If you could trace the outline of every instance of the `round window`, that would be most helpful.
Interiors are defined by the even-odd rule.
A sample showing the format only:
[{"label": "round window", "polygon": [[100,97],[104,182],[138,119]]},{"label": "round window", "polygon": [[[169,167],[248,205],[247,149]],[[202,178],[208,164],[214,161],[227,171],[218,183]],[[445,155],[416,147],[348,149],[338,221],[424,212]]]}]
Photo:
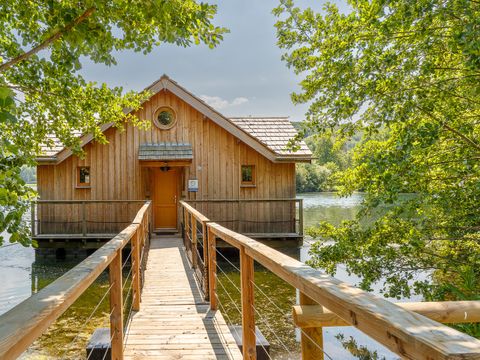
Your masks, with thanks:
[{"label": "round window", "polygon": [[176,115],[172,108],[166,107],[162,107],[157,110],[154,118],[154,122],[156,126],[162,129],[167,129],[172,128],[176,121]]}]

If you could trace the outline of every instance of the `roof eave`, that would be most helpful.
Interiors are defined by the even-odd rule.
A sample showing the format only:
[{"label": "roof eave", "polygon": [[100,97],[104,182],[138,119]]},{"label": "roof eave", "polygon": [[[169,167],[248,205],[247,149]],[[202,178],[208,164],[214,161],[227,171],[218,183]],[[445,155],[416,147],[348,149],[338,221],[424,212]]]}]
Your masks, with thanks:
[{"label": "roof eave", "polygon": [[57,162],[57,157],[55,156],[37,156],[35,159],[36,163],[40,165],[45,165],[56,164]]},{"label": "roof eave", "polygon": [[310,157],[312,156],[278,156],[275,158],[275,162],[282,163],[311,163],[312,158]]}]

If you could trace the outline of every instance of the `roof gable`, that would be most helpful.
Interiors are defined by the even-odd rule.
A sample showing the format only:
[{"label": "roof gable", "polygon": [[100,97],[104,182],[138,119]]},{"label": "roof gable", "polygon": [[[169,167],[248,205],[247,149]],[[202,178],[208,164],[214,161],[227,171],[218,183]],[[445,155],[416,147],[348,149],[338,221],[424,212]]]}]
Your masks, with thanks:
[{"label": "roof gable", "polygon": [[[302,141],[300,144],[300,150],[293,152],[286,149],[287,142],[298,133],[296,131],[287,118],[234,118],[230,119],[224,116],[200,99],[171,79],[165,75],[144,90],[151,92],[152,96],[147,101],[156,94],[164,90],[168,90],[225,130],[233,135],[273,162],[286,161],[310,161],[312,155],[306,144]],[[72,150],[63,147],[57,142],[53,141],[54,147],[44,147],[43,149],[46,156],[38,156],[37,161],[42,162],[59,163],[72,155]],[[90,134],[82,136],[81,145],[84,146],[93,140],[93,136]],[[101,130],[104,132],[114,125],[112,123],[102,125]],[[282,135],[280,131],[286,131]]]}]

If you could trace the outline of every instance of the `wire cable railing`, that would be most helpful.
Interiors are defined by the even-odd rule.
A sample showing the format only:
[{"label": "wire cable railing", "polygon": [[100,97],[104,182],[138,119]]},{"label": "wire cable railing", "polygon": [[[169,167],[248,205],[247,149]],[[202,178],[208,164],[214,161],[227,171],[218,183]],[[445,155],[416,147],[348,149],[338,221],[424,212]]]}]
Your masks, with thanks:
[{"label": "wire cable railing", "polygon": [[[280,337],[270,322],[260,311],[256,306],[252,304],[255,314],[264,326],[275,339],[276,344],[280,346],[281,350],[288,354],[289,359],[294,359],[295,355],[284,341]],[[251,283],[259,293],[262,296],[272,305],[274,306],[278,313],[283,314],[285,313],[285,309],[281,309],[259,286],[252,281]],[[241,289],[233,282],[228,274],[222,268],[217,261],[217,268],[220,272],[223,278],[226,279],[239,295],[241,295]],[[217,275],[217,280],[223,291],[223,292],[241,315],[241,311],[235,301],[230,294],[228,290]],[[324,349],[323,346],[310,337],[303,329],[300,329],[303,334],[320,350],[321,350],[327,359],[334,360]],[[217,254],[229,264],[234,269],[239,273],[240,269],[222,253],[219,249],[215,249]],[[269,353],[262,343],[258,342],[270,359],[271,358]],[[225,307],[221,313],[225,314]]]},{"label": "wire cable railing", "polygon": [[86,320],[83,323],[78,331],[76,336],[73,338],[71,342],[67,344],[64,348],[64,350],[60,356],[60,359],[66,359],[65,355],[71,350],[73,346],[79,339],[81,335],[96,313],[108,295],[109,295],[110,291],[114,285],[114,283],[113,283],[109,285],[109,286],[88,316]]},{"label": "wire cable railing", "polygon": [[[437,323],[429,319],[445,322],[466,322],[458,314],[468,314],[467,318],[474,322],[479,321],[478,302],[447,302],[443,305],[415,303],[411,306],[395,304],[329,276],[232,229],[228,229],[208,218],[188,203],[181,202],[184,212],[185,241],[187,247],[198,246],[200,236],[202,241],[205,282],[211,310],[220,309],[231,323],[231,310],[241,315],[243,329],[254,329],[257,318],[259,327],[266,331],[290,358],[297,355],[278,332],[277,324],[270,311],[263,313],[268,305],[275,313],[285,315],[288,310],[283,303],[279,306],[269,293],[254,281],[254,265],[259,264],[295,289],[299,295],[299,304],[295,306],[293,296],[288,317],[293,327],[298,329],[302,354],[310,358],[333,359],[332,355],[326,352],[323,342],[322,328],[326,326],[339,326],[352,325],[402,357],[413,358],[437,357],[442,358],[453,358],[467,354],[471,356],[480,356],[480,341],[446,326]],[[240,254],[240,267],[233,263],[217,247],[217,240],[222,240],[222,247],[226,245],[238,249]],[[243,333],[243,349],[250,355],[256,351],[255,334]],[[217,258],[239,273],[241,287],[232,281],[228,271],[218,266]],[[206,201],[197,201],[198,209],[206,209],[210,204]],[[241,307],[234,301],[240,291]],[[442,316],[437,313],[442,308],[449,309]],[[227,224],[231,219],[228,213],[223,218]],[[263,219],[243,218],[248,221],[262,221]],[[217,294],[217,290],[222,293],[221,299]],[[423,331],[419,329],[432,329],[432,331]],[[428,311],[431,306],[436,311]],[[192,227],[197,234],[193,235]],[[197,221],[201,226],[201,233]]]},{"label": "wire cable railing", "polygon": [[[86,360],[89,360],[95,353],[95,349],[96,349],[104,344],[96,343],[95,343],[93,347],[90,350],[87,356]],[[113,314],[115,310],[115,308],[114,308],[110,311],[108,319],[107,317],[102,324],[102,327],[104,327],[108,326],[109,320],[109,319]],[[108,348],[105,348],[104,354],[102,358],[102,360],[105,359],[108,353]],[[111,333],[110,336],[110,344],[113,339],[113,335]]]},{"label": "wire cable railing", "polygon": [[[292,358],[295,357],[291,351],[282,339],[278,336],[276,332],[269,323],[268,319],[261,315],[261,314],[254,305],[252,305],[258,318],[261,320],[265,327],[269,329],[271,334],[275,337],[276,341],[287,354]],[[233,287],[238,293],[241,297],[241,289],[233,282],[225,271],[221,267],[217,262],[217,269],[219,269],[224,278],[226,278]],[[228,299],[233,303],[241,316],[241,311],[238,307],[226,288],[221,282],[217,276],[217,279],[222,288],[223,292],[227,295]],[[216,248],[217,253],[223,258],[235,269],[239,272],[241,270],[237,267],[229,260]],[[262,342],[259,343],[269,358],[271,358],[268,350],[264,346]],[[280,312],[283,313],[283,310],[280,309]]]},{"label": "wire cable railing", "polygon": [[[220,307],[222,314],[226,316],[228,321],[230,325],[232,325],[231,329],[233,329],[231,331],[235,332],[238,338],[239,338],[243,337],[238,332],[237,327],[233,326],[236,325],[230,318],[229,315],[229,311],[223,306],[221,301],[219,299],[218,303]],[[232,304],[233,304],[235,308],[241,317],[242,312],[238,306],[229,294],[225,287],[222,285],[220,281],[219,282],[219,283]],[[271,360],[273,359],[270,354],[269,350],[262,344],[264,343],[259,343],[267,357]],[[250,329],[254,334],[255,335],[257,334],[251,329]],[[241,330],[244,331],[244,329]]]},{"label": "wire cable railing", "polygon": [[[131,300],[127,315],[128,316],[134,308],[139,306],[139,301],[143,263],[140,256],[146,255],[145,249],[149,242],[151,218],[151,206],[149,201],[144,202],[128,226],[121,231],[79,264],[51,283],[24,301],[0,316],[0,357],[8,359],[17,357],[21,354],[57,320],[95,281],[108,268],[109,276],[109,286],[102,294],[100,298],[78,329],[72,340],[62,350],[62,358],[71,358],[67,354],[80,339],[84,330],[93,320],[107,297],[109,297],[110,309],[110,317],[104,321],[109,322],[111,331],[111,352],[113,358],[123,358],[123,333],[124,325],[122,319],[125,308],[123,298],[124,288],[127,294],[125,303]],[[131,247],[130,252],[122,262],[122,253],[129,243]],[[70,201],[54,201],[53,203],[69,204]],[[126,277],[122,272],[127,272]],[[84,202],[73,202],[77,204]]]}]

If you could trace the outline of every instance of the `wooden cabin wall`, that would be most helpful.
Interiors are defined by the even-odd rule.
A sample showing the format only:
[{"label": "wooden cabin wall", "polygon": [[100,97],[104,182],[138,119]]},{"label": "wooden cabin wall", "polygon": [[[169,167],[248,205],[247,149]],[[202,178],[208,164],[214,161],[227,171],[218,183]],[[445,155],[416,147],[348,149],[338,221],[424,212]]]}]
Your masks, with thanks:
[{"label": "wooden cabin wall", "polygon": [[[39,199],[58,200],[128,200],[146,199],[150,196],[148,168],[143,168],[138,160],[138,146],[143,143],[172,142],[185,142],[193,145],[193,160],[190,166],[183,169],[183,188],[182,197],[190,200],[201,199],[246,199],[291,198],[295,197],[295,163],[273,163],[262,155],[239,140],[179,98],[167,91],[161,91],[150,99],[137,114],[142,119],[152,119],[156,109],[162,106],[170,106],[177,114],[177,124],[169,130],[160,130],[152,123],[150,128],[146,130],[126,124],[124,131],[111,128],[105,132],[108,144],[90,143],[85,146],[85,158],[81,159],[72,155],[58,165],[39,165],[37,175]],[[246,205],[241,209],[230,204],[196,206],[216,220],[234,219],[240,216],[257,221],[271,221],[273,217],[281,219],[292,219],[292,205],[268,204]],[[89,209],[89,220],[100,223],[114,217],[121,222],[127,219],[134,210],[126,207],[99,205]],[[61,221],[62,216],[72,220],[79,215],[79,206],[69,207],[55,205],[53,209],[39,211],[39,216],[54,218]],[[241,187],[240,171],[241,165],[256,165],[256,187]],[[76,188],[76,170],[78,166],[90,166],[91,188]],[[195,178],[199,180],[199,190],[195,193],[187,193],[187,180]],[[72,232],[77,225],[71,223]]]}]

